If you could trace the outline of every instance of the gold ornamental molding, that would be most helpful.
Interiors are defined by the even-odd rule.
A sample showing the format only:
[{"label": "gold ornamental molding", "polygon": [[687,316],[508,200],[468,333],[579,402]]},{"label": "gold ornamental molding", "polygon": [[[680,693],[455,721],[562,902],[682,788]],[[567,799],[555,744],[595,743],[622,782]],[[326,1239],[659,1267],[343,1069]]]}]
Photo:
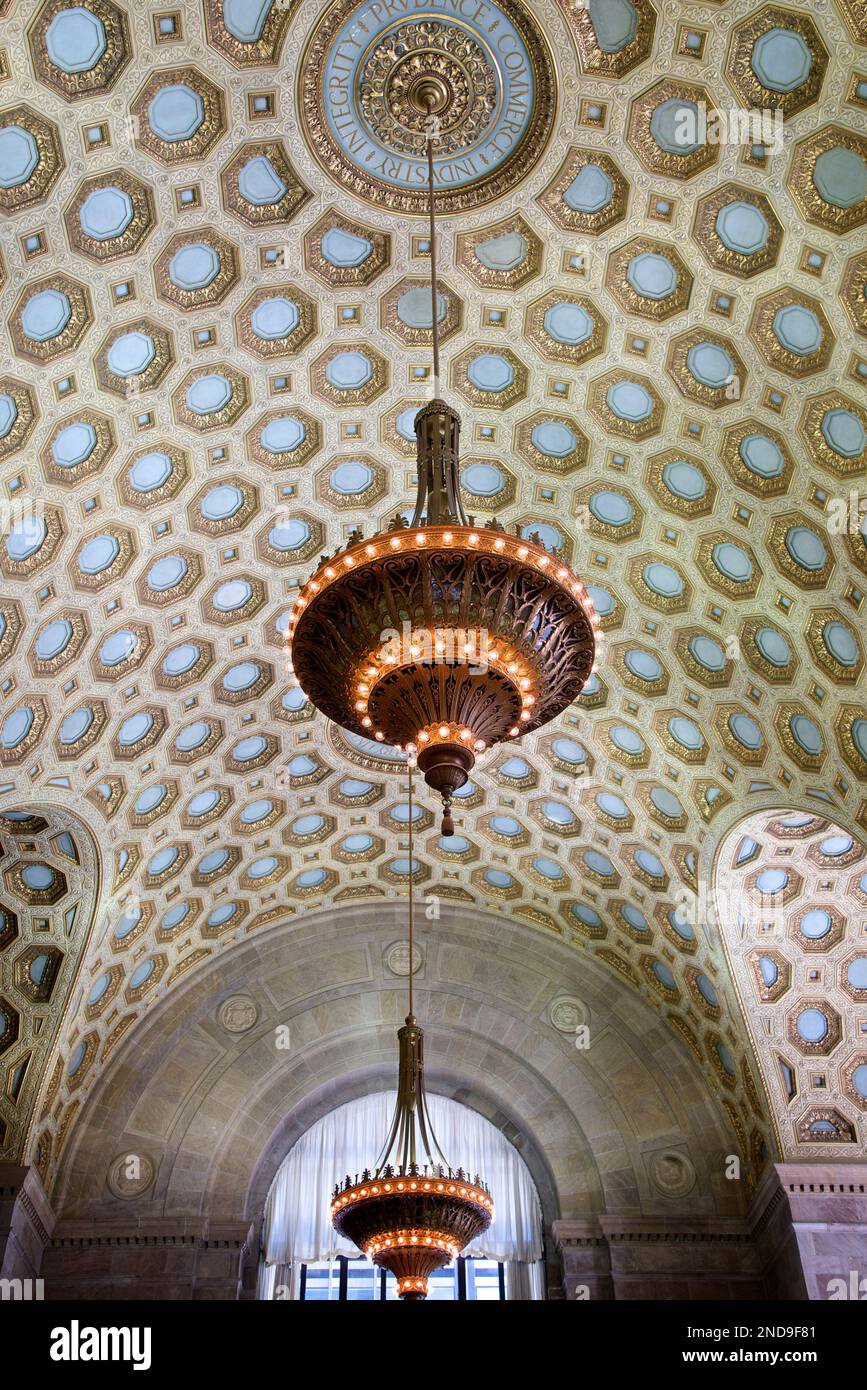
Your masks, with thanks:
[{"label": "gold ornamental molding", "polygon": [[51,621],[67,624],[68,639],[62,650],[47,658],[40,658],[33,646],[29,655],[30,665],[35,676],[52,676],[76,659],[91,634],[86,615],[81,610],[63,609],[54,613]]},{"label": "gold ornamental molding", "polygon": [[[812,610],[805,631],[805,637],[813,660],[835,683],[853,684],[860,680],[863,671],[864,659],[862,644],[857,633],[852,631],[843,615],[831,606]],[[837,659],[824,640],[824,634],[831,625],[845,625],[852,635],[857,654],[851,665],[845,665]]]},{"label": "gold ornamental molding", "polygon": [[[138,450],[130,457],[124,470],[117,478],[115,484],[119,500],[125,505],[144,511],[164,504],[173,499],[189,480],[190,472],[189,456],[186,451],[163,441],[153,446],[153,450]],[[170,470],[164,482],[145,491],[137,490],[132,484],[131,475],[134,464],[152,452],[163,454],[170,464]]]},{"label": "gold ornamental molding", "polygon": [[840,298],[856,330],[863,335],[867,335],[867,296],[865,296],[864,287],[867,282],[867,250],[854,257],[848,262],[840,290]]},{"label": "gold ornamental molding", "polygon": [[[302,209],[312,196],[296,174],[282,142],[266,140],[246,144],[236,151],[221,172],[220,179],[223,203],[228,213],[250,226],[256,227],[287,223]],[[254,159],[266,159],[283,191],[274,202],[255,203],[244,197],[240,187],[240,178],[245,167]]]},{"label": "gold ornamental molding", "polygon": [[94,60],[92,65],[83,70],[69,72],[52,62],[46,40],[48,30],[54,19],[62,12],[71,9],[67,0],[49,0],[39,11],[30,28],[28,36],[34,68],[38,80],[58,93],[68,102],[90,98],[109,91],[130,59],[131,47],[124,13],[106,0],[90,0],[81,11],[93,29]]},{"label": "gold ornamental molding", "polygon": [[[807,294],[787,288],[782,288],[758,300],[754,310],[749,333],[768,365],[774,367],[792,377],[802,377],[824,371],[829,365],[836,343],[836,338],[822,303]],[[811,317],[815,326],[815,345],[811,351],[787,345],[780,326],[783,318],[788,311],[799,312]]]},{"label": "gold ornamental molding", "polygon": [[[115,451],[116,443],[111,418],[100,412],[87,408],[59,420],[43,446],[40,456],[44,475],[48,481],[64,487],[72,487],[85,479],[100,473]],[[70,425],[76,427],[76,433],[86,433],[88,452],[75,463],[58,463],[53,448]]]},{"label": "gold ornamental molding", "polygon": [[[245,436],[245,445],[249,459],[268,469],[297,468],[307,463],[322,447],[322,424],[307,412],[296,408],[293,401],[291,411],[274,410],[260,417]],[[297,440],[291,448],[282,448],[278,451],[270,450],[263,441],[269,426],[290,418],[296,427],[295,436]]]},{"label": "gold ornamental molding", "polygon": [[[609,324],[590,297],[554,289],[529,305],[526,312],[524,330],[525,336],[547,360],[565,362],[577,366],[605,351]],[[558,338],[550,331],[549,320],[552,310],[571,308],[583,317],[584,333],[580,338]]]},{"label": "gold ornamental molding", "polygon": [[[661,432],[665,417],[665,402],[650,379],[640,374],[629,371],[613,370],[593,380],[588,387],[587,408],[609,434],[637,440],[641,440]],[[645,393],[649,408],[645,414],[632,418],[616,413],[611,404],[611,396],[614,390],[622,386],[633,387]]]},{"label": "gold ornamental molding", "polygon": [[[755,496],[764,498],[777,496],[787,492],[793,476],[795,466],[785,437],[756,418],[751,417],[725,430],[720,451],[721,460],[733,481],[740,487],[750,492]],[[757,472],[747,466],[745,458],[749,456],[748,446],[753,441],[760,442],[765,449],[769,443],[779,452],[780,472]]]},{"label": "gold ornamental molding", "polygon": [[46,507],[36,534],[41,530],[43,538],[35,549],[31,549],[24,558],[16,559],[9,554],[8,546],[0,546],[0,569],[9,578],[26,580],[45,568],[54,558],[62,544],[66,534],[61,511],[53,507]]},{"label": "gold ornamental molding", "polygon": [[[157,224],[152,188],[124,169],[114,169],[85,179],[80,183],[64,213],[68,239],[72,249],[97,262],[110,261],[136,252]],[[94,193],[109,189],[127,197],[131,211],[127,225],[116,234],[97,239],[87,233],[82,225],[80,214],[87,201]]]},{"label": "gold ornamental molding", "polygon": [[552,133],[557,109],[556,67],[545,36],[529,8],[516,0],[462,0],[447,17],[433,5],[428,13],[401,0],[386,8],[375,0],[333,0],[315,25],[298,66],[298,101],[306,139],[329,179],[363,200],[412,216],[426,208],[425,111],[411,99],[421,79],[429,79],[438,93],[439,138],[435,170],[439,212],[449,215],[479,207],[506,195],[535,167]]},{"label": "gold ornamental molding", "polygon": [[[93,359],[94,369],[98,383],[103,390],[121,398],[134,401],[139,393],[151,390],[160,383],[174,361],[174,346],[172,333],[152,319],[144,316],[114,326],[103,340]],[[140,349],[140,370],[125,373],[112,369],[112,349],[119,341],[136,342]]]},{"label": "gold ornamental molding", "polygon": [[54,737],[54,752],[58,758],[65,760],[79,758],[101,738],[108,722],[108,712],[105,702],[95,698],[88,706],[81,706],[88,714],[90,722],[84,733],[79,735],[72,744],[65,744],[60,736],[60,727]]},{"label": "gold ornamental molding", "polygon": [[[544,265],[544,243],[519,213],[472,232],[459,233],[455,240],[455,262],[473,282],[486,289],[515,289],[530,279],[540,274]],[[500,265],[488,256],[483,260],[478,252],[498,242],[503,245],[507,239],[513,239],[516,245],[523,246],[523,254],[509,263]]]},{"label": "gold ornamental molding", "polygon": [[[812,20],[796,10],[768,4],[732,31],[726,73],[742,105],[749,109],[777,109],[787,118],[793,116],[815,102],[819,97],[828,63],[828,53]],[[791,90],[781,92],[763,84],[757,72],[755,48],[762,37],[778,29],[798,35],[809,53],[810,65],[801,82]]]},{"label": "gold ornamental molding", "polygon": [[[766,545],[778,569],[797,586],[803,589],[826,588],[836,562],[827,534],[802,513],[790,512],[772,518],[767,528]],[[817,553],[815,562],[805,563],[795,548],[795,538],[802,532],[813,539]]]},{"label": "gold ornamental molding", "polygon": [[220,786],[213,789],[216,795],[216,800],[210,809],[198,815],[194,814],[191,809],[192,801],[188,803],[181,816],[181,825],[186,829],[193,829],[201,827],[221,818],[234,801],[234,793],[230,787]]},{"label": "gold ornamental molding", "polygon": [[[407,276],[396,282],[379,300],[380,326],[399,342],[411,347],[429,347],[432,342],[432,329],[428,322],[430,315],[430,292],[427,279],[419,276]],[[461,328],[463,320],[463,301],[441,277],[438,281],[438,319],[439,341],[443,343]],[[424,305],[424,312],[418,313],[418,305]]]},{"label": "gold ornamental molding", "polygon": [[790,657],[785,665],[778,665],[767,658],[757,640],[758,633],[772,634],[779,640],[785,640],[784,635],[778,627],[762,615],[755,615],[747,618],[742,624],[739,635],[739,639],[744,656],[751,669],[773,685],[791,684],[800,666],[800,660],[796,653],[789,647]]},{"label": "gold ornamental molding", "polygon": [[856,434],[859,425],[864,439],[867,440],[867,412],[863,405],[835,388],[817,396],[811,397],[805,403],[800,423],[800,431],[813,462],[822,468],[840,477],[863,477],[865,465],[865,446],[858,450],[856,444],[851,451],[844,452],[832,446],[833,433],[828,429],[828,423],[836,418],[843,418],[854,424]]},{"label": "gold ornamental molding", "polygon": [[[49,275],[26,286],[20,295],[9,322],[9,331],[15,353],[39,364],[58,358],[73,351],[91,326],[93,315],[90,293],[87,287],[64,275]],[[57,321],[55,331],[33,338],[28,333],[24,317],[28,306],[33,300],[53,296],[56,303]]]},{"label": "gold ornamental molding", "polygon": [[[153,275],[158,298],[182,310],[188,311],[219,304],[236,285],[240,274],[238,247],[209,225],[176,233],[166,244],[153,266]],[[188,286],[171,274],[174,257],[192,243],[200,247],[212,256],[212,273],[206,282]]]},{"label": "gold ornamental molding", "polygon": [[[305,268],[328,287],[360,286],[370,284],[387,268],[391,260],[391,236],[350,218],[335,208],[329,208],[304,235]],[[330,259],[325,255],[324,242],[329,235],[341,234],[356,245],[359,253],[344,262],[334,257]]]},{"label": "gold ornamental molding", "polygon": [[867,162],[867,138],[854,130],[837,125],[829,124],[796,145],[792,156],[788,180],[789,191],[800,213],[811,223],[838,235],[852,230],[867,221],[867,198],[846,206],[827,201],[817,187],[814,176],[820,156],[834,150],[848,150]]},{"label": "gold ornamental molding", "polygon": [[20,605],[13,600],[5,597],[0,599],[0,659],[5,660],[12,654],[17,646],[23,629],[24,621]]},{"label": "gold ornamental molding", "polygon": [[[768,197],[756,189],[735,183],[727,183],[697,201],[692,233],[694,243],[713,267],[743,278],[748,278],[775,265],[779,256],[783,240],[783,228]],[[743,203],[755,208],[764,220],[768,229],[767,240],[753,252],[740,252],[727,245],[718,232],[718,221],[721,210],[735,203]]]},{"label": "gold ornamental molding", "polygon": [[280,59],[280,53],[286,31],[299,5],[300,0],[280,0],[269,6],[263,22],[258,25],[258,32],[254,38],[241,40],[233,34],[225,23],[223,0],[204,0],[204,16],[208,43],[237,67],[276,65]]},{"label": "gold ornamental molding", "polygon": [[[669,449],[651,456],[647,463],[644,481],[664,509],[684,518],[693,519],[712,514],[715,509],[718,492],[717,485],[705,464],[702,460],[678,449]],[[702,480],[704,487],[703,492],[692,495],[682,495],[668,487],[666,481],[669,471],[686,463]]]},{"label": "gold ornamental molding", "polygon": [[[287,282],[275,287],[267,287],[254,291],[241,306],[235,317],[236,336],[239,343],[253,355],[264,360],[297,354],[316,335],[318,324],[316,301],[297,286]],[[255,314],[274,305],[289,321],[285,324],[279,324],[278,336],[265,335],[255,330]]]},{"label": "gold ornamental molding", "polygon": [[863,0],[837,0],[838,5],[846,20],[852,34],[859,43],[867,43],[867,3]]},{"label": "gold ornamental molding", "polygon": [[[185,164],[205,157],[225,132],[226,124],[223,91],[193,66],[174,69],[158,69],[151,74],[131,104],[130,111],[131,131],[137,145],[158,162],[165,165]],[[188,134],[165,139],[151,126],[149,118],[154,100],[161,91],[174,87],[188,88],[200,104],[198,116]]]},{"label": "gold ornamental molding", "polygon": [[[647,319],[660,322],[686,309],[689,303],[693,282],[692,274],[676,249],[669,243],[664,243],[648,237],[636,237],[614,251],[609,258],[606,274],[606,289],[627,312]],[[673,269],[673,284],[669,293],[655,297],[637,292],[629,278],[630,267],[641,256],[665,259]]]},{"label": "gold ornamental molding", "polygon": [[[158,590],[151,589],[147,583],[148,571],[144,571],[137,580],[136,589],[138,600],[143,604],[156,607],[164,607],[190,594],[200,581],[204,572],[202,557],[196,552],[183,547],[177,553],[183,560],[186,568],[182,577],[170,589]],[[155,563],[162,557],[156,556]]]},{"label": "gold ornamental molding", "polygon": [[65,165],[62,143],[56,126],[23,104],[0,111],[0,129],[15,127],[25,132],[33,144],[35,155],[31,171],[24,182],[7,188],[0,187],[0,213],[9,214],[16,213],[45,199],[53,187]]},{"label": "gold ornamental molding", "polygon": [[38,420],[39,412],[35,397],[30,387],[23,382],[8,376],[1,376],[0,381],[0,396],[7,398],[7,411],[11,418],[11,422],[0,440],[0,460],[14,453],[28,441]]},{"label": "gold ornamental molding", "polygon": [[[704,87],[671,78],[664,78],[636,98],[632,105],[626,138],[650,173],[686,181],[718,162],[721,147],[709,141],[708,132],[719,118],[712,96]],[[695,112],[696,137],[701,133],[705,138],[683,145],[682,149],[666,148],[657,141],[653,126],[655,112],[671,103],[681,103],[677,110]]]},{"label": "gold ornamental molding", "polygon": [[[539,205],[559,228],[565,231],[598,235],[625,218],[628,208],[630,185],[618,166],[609,155],[596,148],[576,147],[570,150],[557,173],[536,200]],[[586,168],[608,183],[611,195],[606,199],[600,199],[597,209],[587,210],[572,206],[567,197],[568,191]]]},{"label": "gold ornamental molding", "polygon": [[599,78],[620,78],[647,59],[652,51],[657,18],[656,10],[649,0],[632,0],[630,7],[636,15],[635,30],[630,39],[614,52],[608,51],[600,46],[587,0],[558,0],[574,38],[580,58],[582,71]]},{"label": "gold ornamental molding", "polygon": [[[671,340],[666,365],[668,373],[683,396],[697,404],[716,410],[737,402],[744,393],[748,375],[747,368],[732,340],[699,327]],[[693,368],[693,355],[699,352],[715,351],[726,367],[725,375],[713,378],[712,382],[702,379]]]}]

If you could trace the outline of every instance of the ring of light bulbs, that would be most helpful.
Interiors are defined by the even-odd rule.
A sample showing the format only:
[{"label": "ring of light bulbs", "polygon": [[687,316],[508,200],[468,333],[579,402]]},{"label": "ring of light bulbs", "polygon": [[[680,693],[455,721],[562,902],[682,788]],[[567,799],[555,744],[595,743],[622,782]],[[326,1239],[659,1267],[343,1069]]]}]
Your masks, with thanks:
[{"label": "ring of light bulbs", "polygon": [[[300,686],[289,657],[293,635],[310,602],[351,569],[361,570],[389,555],[440,548],[473,549],[533,564],[539,571],[562,586],[583,608],[592,626],[596,647],[592,672],[596,673],[601,657],[601,622],[585,585],[564,562],[534,542],[489,528],[427,526],[386,533],[367,541],[359,541],[335,557],[322,563],[297,595],[290,617],[286,645],[288,670],[295,686]],[[532,725],[538,697],[538,681],[531,657],[519,654],[499,640],[482,658],[516,689],[521,708],[520,721],[508,729],[507,737],[516,738]],[[354,706],[360,728],[379,742],[387,741],[383,731],[376,728],[368,710],[376,685],[383,675],[422,657],[423,645],[411,641],[407,660],[399,661],[378,651],[370,653],[361,664],[356,682]],[[465,726],[444,723],[419,729],[413,741],[395,746],[413,756],[422,747],[440,742],[459,741],[481,754],[488,745]],[[478,654],[469,632],[445,627],[426,634],[433,656],[441,656],[447,649],[461,651],[467,656]]]}]

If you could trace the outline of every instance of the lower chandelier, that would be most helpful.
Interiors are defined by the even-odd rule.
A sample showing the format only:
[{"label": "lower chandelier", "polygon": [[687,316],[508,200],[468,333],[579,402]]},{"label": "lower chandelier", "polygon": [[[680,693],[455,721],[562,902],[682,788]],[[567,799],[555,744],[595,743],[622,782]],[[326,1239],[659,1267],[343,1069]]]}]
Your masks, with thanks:
[{"label": "lower chandelier", "polygon": [[[399,1058],[397,1100],[391,1126],[375,1167],[335,1185],[331,1206],[331,1220],[335,1229],[354,1243],[374,1264],[395,1274],[401,1301],[423,1301],[427,1296],[429,1275],[450,1262],[491,1225],[495,1208],[489,1189],[477,1174],[473,1178],[460,1167],[453,1171],[438,1145],[428,1111],[424,1082],[423,1033],[413,1013],[413,966],[414,895],[411,878],[408,893],[408,1013],[403,1027],[398,1030]],[[413,857],[413,766],[410,762],[408,800],[409,858]]]},{"label": "lower chandelier", "polygon": [[[360,1180],[348,1177],[335,1188],[331,1206],[332,1223],[337,1231],[350,1239],[376,1265],[395,1275],[400,1300],[421,1301],[427,1297],[429,1275],[460,1255],[464,1248],[489,1227],[495,1210],[489,1190],[479,1177],[448,1167],[433,1133],[424,1095],[422,1046],[424,1034],[411,1013],[398,1033],[400,1052],[398,1100],[385,1154],[373,1173],[365,1170]],[[413,1157],[416,1129],[429,1161],[420,1167]]]}]

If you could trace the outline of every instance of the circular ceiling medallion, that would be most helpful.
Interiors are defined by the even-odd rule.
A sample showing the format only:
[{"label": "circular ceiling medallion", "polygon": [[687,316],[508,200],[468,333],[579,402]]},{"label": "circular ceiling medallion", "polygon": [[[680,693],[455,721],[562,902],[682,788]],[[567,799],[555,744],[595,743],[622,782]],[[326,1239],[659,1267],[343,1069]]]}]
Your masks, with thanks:
[{"label": "circular ceiling medallion", "polygon": [[447,13],[433,0],[400,0],[387,6],[375,0],[335,0],[315,26],[300,66],[299,96],[305,133],[318,160],[333,179],[365,199],[409,214],[425,211],[427,174],[426,104],[440,120],[433,170],[440,211],[451,213],[477,207],[506,194],[532,169],[550,135],[556,110],[554,64],[546,42],[528,9],[512,0],[456,0]]},{"label": "circular ceiling medallion", "polygon": [[420,970],[424,960],[422,951],[418,944],[414,943],[411,957],[408,942],[399,940],[387,947],[383,954],[383,961],[386,968],[391,974],[397,977],[408,977],[410,973],[410,960],[412,963],[412,974],[416,975]]},{"label": "circular ceiling medallion", "polygon": [[157,1171],[155,1162],[148,1154],[135,1152],[126,1152],[116,1156],[110,1164],[107,1175],[107,1184],[113,1195],[126,1200],[134,1199],[142,1195],[152,1185]]},{"label": "circular ceiling medallion", "polygon": [[659,1191],[668,1197],[685,1197],[695,1185],[696,1177],[695,1169],[687,1155],[678,1151],[665,1150],[652,1154],[648,1160],[648,1168],[652,1182]]},{"label": "circular ceiling medallion", "polygon": [[235,994],[223,1001],[218,1012],[218,1021],[223,1028],[230,1033],[239,1034],[250,1030],[256,1022],[258,1017],[258,1009],[254,1000],[249,995]]},{"label": "circular ceiling medallion", "polygon": [[576,996],[560,996],[549,1003],[548,1014],[551,1024],[557,1031],[568,1034],[576,1033],[579,1028],[584,1026],[588,1023],[589,1011],[585,1003]]}]

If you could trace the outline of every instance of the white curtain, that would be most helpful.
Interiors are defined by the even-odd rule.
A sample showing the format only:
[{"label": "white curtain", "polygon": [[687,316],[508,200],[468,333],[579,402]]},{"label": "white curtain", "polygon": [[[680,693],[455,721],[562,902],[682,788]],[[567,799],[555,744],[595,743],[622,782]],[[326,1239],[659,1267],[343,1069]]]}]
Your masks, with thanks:
[{"label": "white curtain", "polygon": [[[264,1259],[266,1266],[283,1266],[333,1260],[337,1255],[358,1256],[357,1248],[335,1232],[328,1217],[334,1183],[373,1167],[390,1123],[396,1099],[394,1093],[377,1093],[346,1104],[320,1119],[299,1140],[278,1169],[266,1203],[264,1229]],[[444,1097],[429,1095],[428,1101],[433,1127],[442,1150],[452,1164],[485,1178],[495,1200],[495,1219],[488,1231],[467,1248],[466,1254],[534,1267],[542,1256],[542,1216],[538,1195],[529,1171],[517,1151],[496,1127],[476,1112]],[[532,1272],[509,1276],[510,1298],[538,1297],[539,1278]],[[260,1297],[272,1298],[276,1275],[260,1274]]]},{"label": "white curtain", "polygon": [[506,1299],[512,1301],[532,1301],[545,1299],[544,1289],[545,1269],[544,1261],[540,1261],[533,1263],[525,1263],[514,1261],[506,1262],[505,1269]]}]

